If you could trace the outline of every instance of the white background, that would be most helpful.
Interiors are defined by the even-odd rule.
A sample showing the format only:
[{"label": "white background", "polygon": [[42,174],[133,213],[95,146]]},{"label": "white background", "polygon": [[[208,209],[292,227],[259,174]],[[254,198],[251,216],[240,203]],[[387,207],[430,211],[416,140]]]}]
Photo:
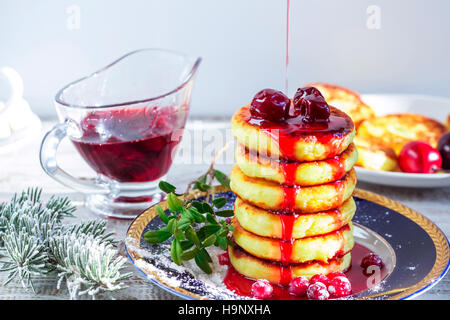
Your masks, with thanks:
[{"label": "white background", "polygon": [[[285,71],[286,0],[230,0],[224,1],[202,0],[131,0],[127,1],[85,0],[72,1],[30,0],[0,0],[0,64],[14,67],[25,80],[25,96],[35,112],[44,117],[55,117],[52,100],[57,90],[64,85],[102,67],[128,51],[145,47],[161,47],[179,50],[194,55],[202,56],[203,60],[194,90],[191,113],[198,116],[230,115],[236,109],[249,101],[256,91],[265,87],[284,89]],[[365,93],[376,92],[420,93],[444,96],[450,96],[450,0],[386,0],[382,1],[350,0],[291,0],[291,67],[289,73],[291,94],[299,86],[308,81],[327,81],[337,83]],[[376,5],[381,9],[380,29],[369,29],[366,22],[370,15],[366,11],[370,5]],[[80,9],[80,28],[67,27],[71,17],[71,5]]]}]

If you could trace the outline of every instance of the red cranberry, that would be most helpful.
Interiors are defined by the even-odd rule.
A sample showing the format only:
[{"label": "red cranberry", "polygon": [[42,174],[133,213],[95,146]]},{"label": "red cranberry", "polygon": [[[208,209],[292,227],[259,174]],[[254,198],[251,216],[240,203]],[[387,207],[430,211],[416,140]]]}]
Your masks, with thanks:
[{"label": "red cranberry", "polygon": [[448,170],[450,169],[450,132],[448,132],[441,136],[439,140],[438,145],[438,149],[441,155],[442,159],[442,168]]},{"label": "red cranberry", "polygon": [[399,155],[399,165],[402,171],[410,173],[434,173],[441,168],[442,163],[442,159],[439,151],[428,144],[424,142],[418,141],[413,141],[406,144],[402,149]]},{"label": "red cranberry", "polygon": [[306,277],[300,276],[291,280],[289,284],[289,293],[296,296],[305,296],[310,283]]},{"label": "red cranberry", "polygon": [[229,252],[224,252],[226,253],[223,253],[219,255],[218,256],[218,261],[220,265],[229,265],[230,263],[230,259],[228,253]]},{"label": "red cranberry", "polygon": [[309,286],[307,290],[307,295],[308,299],[313,300],[327,300],[330,296],[325,285],[319,282],[318,282]]},{"label": "red cranberry", "polygon": [[263,89],[256,94],[253,99],[251,103],[250,110],[251,115],[256,118],[260,118],[266,120],[278,122],[283,120],[289,116],[290,99],[286,95],[279,91],[272,89]]},{"label": "red cranberry", "polygon": [[294,108],[294,116],[303,115],[303,121],[307,123],[317,122],[324,121],[328,121],[330,114],[330,110],[328,105],[320,91],[313,87],[306,87],[302,88],[299,88],[294,96],[293,100]]},{"label": "red cranberry", "polygon": [[351,292],[351,284],[347,277],[338,276],[331,279],[328,289],[329,293],[334,297],[341,297],[349,295]]},{"label": "red cranberry", "polygon": [[344,273],[340,272],[331,272],[333,273],[329,273],[327,276],[329,280],[334,279],[332,278],[340,276],[344,277],[347,277]]},{"label": "red cranberry", "polygon": [[384,264],[381,258],[381,257],[374,253],[370,253],[364,257],[361,262],[360,265],[363,269],[365,275],[369,274],[367,269],[371,266],[375,266],[381,269],[382,268],[384,267]]},{"label": "red cranberry", "polygon": [[310,283],[313,284],[318,282],[322,283],[327,287],[329,283],[329,279],[325,275],[321,274],[316,274],[310,279]]},{"label": "red cranberry", "polygon": [[270,282],[264,279],[259,279],[252,285],[251,290],[251,292],[254,297],[260,299],[266,299],[271,297],[273,293],[273,287],[270,283]]}]

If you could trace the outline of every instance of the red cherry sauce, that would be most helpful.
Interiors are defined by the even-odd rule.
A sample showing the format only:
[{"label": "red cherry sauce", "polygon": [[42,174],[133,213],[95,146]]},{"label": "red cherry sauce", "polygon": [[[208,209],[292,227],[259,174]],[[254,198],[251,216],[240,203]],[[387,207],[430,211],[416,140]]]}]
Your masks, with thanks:
[{"label": "red cherry sauce", "polygon": [[[372,251],[357,243],[356,242],[352,252],[352,262],[350,268],[345,273],[349,280],[352,286],[352,294],[356,294],[365,291],[371,286],[378,284],[373,282],[368,276],[364,275],[363,270],[360,266],[362,259]],[[235,270],[231,264],[229,264],[227,273],[223,281],[226,287],[237,294],[242,296],[251,297],[251,287],[255,280],[245,277]],[[307,297],[300,297],[291,295],[288,290],[288,286],[273,285],[273,294],[270,300],[305,300]],[[385,268],[382,268],[379,280],[381,281],[385,279],[387,275]]]},{"label": "red cherry sauce", "polygon": [[327,154],[326,158],[331,158],[337,156],[340,151],[344,136],[354,129],[354,125],[351,119],[344,113],[337,109],[332,109],[329,121],[325,121],[309,123],[304,122],[302,116],[291,117],[281,122],[275,122],[257,118],[251,117],[250,112],[246,112],[246,120],[250,125],[257,126],[261,131],[270,136],[273,141],[277,144],[281,154],[281,158],[288,160],[295,160],[295,145],[299,138],[304,137],[310,137],[310,139],[314,139],[320,143],[328,146]]},{"label": "red cherry sauce", "polygon": [[152,107],[95,111],[88,114],[81,122],[82,137],[72,141],[86,162],[98,173],[120,182],[147,182],[156,180],[166,174],[172,162],[175,149],[181,139],[187,113],[185,108],[177,108],[167,107],[160,109]]}]

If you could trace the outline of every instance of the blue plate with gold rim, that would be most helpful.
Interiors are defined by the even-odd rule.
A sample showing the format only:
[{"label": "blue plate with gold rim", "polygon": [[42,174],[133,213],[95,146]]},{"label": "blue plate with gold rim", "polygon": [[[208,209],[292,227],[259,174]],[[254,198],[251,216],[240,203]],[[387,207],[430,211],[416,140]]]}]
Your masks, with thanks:
[{"label": "blue plate with gold rim", "polygon": [[[437,284],[445,275],[449,267],[450,252],[448,240],[439,228],[424,216],[399,203],[374,193],[357,189],[354,194],[357,210],[353,220],[355,227],[355,241],[380,255],[385,263],[386,273],[381,282],[372,288],[354,295],[349,298],[362,299],[408,299],[416,297]],[[187,299],[237,299],[242,298],[225,288],[221,282],[224,276],[224,270],[217,263],[213,264],[213,275],[203,274],[195,265],[187,263],[180,267],[171,262],[169,246],[169,242],[157,245],[147,244],[143,236],[146,231],[160,228],[162,223],[157,215],[156,210],[152,207],[144,212],[132,222],[127,233],[125,244],[128,256],[138,270],[144,274],[151,282],[180,297]],[[232,209],[235,198],[235,194],[223,187],[218,187],[215,192],[219,196],[227,198],[226,209]],[[167,209],[167,203],[161,202],[162,208]]]}]

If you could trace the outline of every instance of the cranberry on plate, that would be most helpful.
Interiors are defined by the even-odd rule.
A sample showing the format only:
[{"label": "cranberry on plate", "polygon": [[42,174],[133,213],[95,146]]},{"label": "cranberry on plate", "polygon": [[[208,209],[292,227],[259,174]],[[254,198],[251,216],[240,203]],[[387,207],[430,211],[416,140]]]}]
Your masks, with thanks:
[{"label": "cranberry on plate", "polygon": [[253,297],[260,299],[266,299],[271,297],[273,293],[273,287],[270,283],[270,282],[264,279],[259,279],[255,282],[254,282],[251,288],[251,292]]},{"label": "cranberry on plate", "polygon": [[306,277],[300,276],[291,280],[288,290],[291,295],[300,296],[305,296],[310,283]]},{"label": "cranberry on plate", "polygon": [[329,278],[326,276],[322,274],[317,274],[312,277],[311,276],[310,283],[313,284],[319,282],[324,284],[327,288],[329,283]]},{"label": "cranberry on plate", "polygon": [[294,117],[299,115],[303,116],[303,121],[307,123],[328,121],[330,116],[330,109],[327,103],[322,95],[319,90],[313,87],[305,87],[303,88],[299,88],[294,96],[293,100],[294,108]]},{"label": "cranberry on plate", "polygon": [[360,265],[363,269],[364,274],[369,275],[373,273],[373,270],[368,270],[369,267],[374,266],[379,268],[380,269],[384,267],[384,265],[383,261],[380,256],[374,253],[370,253],[364,257],[361,262]]},{"label": "cranberry on plate", "polygon": [[272,89],[263,89],[256,94],[253,99],[250,106],[250,112],[253,117],[271,121],[277,122],[281,121],[285,119],[289,116],[290,100],[285,94],[279,91]]},{"label": "cranberry on plate", "polygon": [[332,278],[331,280],[328,287],[328,292],[332,295],[330,296],[335,297],[337,298],[346,296],[350,294],[351,292],[351,284],[347,277],[339,276]]},{"label": "cranberry on plate", "polygon": [[326,286],[322,283],[318,282],[309,286],[307,290],[307,295],[308,299],[313,300],[326,300],[328,299],[330,295],[328,291]]},{"label": "cranberry on plate", "polygon": [[398,157],[400,169],[404,172],[411,173],[435,173],[441,168],[442,164],[442,160],[441,155],[438,150],[426,143],[421,141],[413,141],[406,144],[402,149]]}]

